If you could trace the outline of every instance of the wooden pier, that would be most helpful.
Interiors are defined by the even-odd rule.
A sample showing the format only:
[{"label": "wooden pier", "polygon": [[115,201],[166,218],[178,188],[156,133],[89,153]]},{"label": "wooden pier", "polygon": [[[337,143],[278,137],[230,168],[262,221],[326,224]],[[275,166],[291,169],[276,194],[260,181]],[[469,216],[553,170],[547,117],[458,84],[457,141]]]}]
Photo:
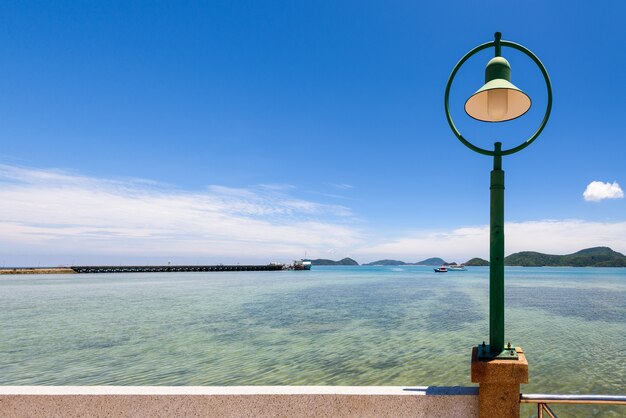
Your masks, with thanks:
[{"label": "wooden pier", "polygon": [[180,272],[217,272],[240,271],[272,271],[283,270],[285,266],[282,264],[270,264],[266,265],[176,265],[154,266],[72,266],[71,269],[77,273],[125,273]]}]

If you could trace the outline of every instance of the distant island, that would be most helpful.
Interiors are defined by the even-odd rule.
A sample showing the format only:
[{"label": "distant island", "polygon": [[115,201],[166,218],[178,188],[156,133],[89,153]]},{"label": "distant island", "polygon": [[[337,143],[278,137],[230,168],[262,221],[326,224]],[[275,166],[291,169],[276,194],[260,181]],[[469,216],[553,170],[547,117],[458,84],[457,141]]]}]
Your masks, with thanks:
[{"label": "distant island", "polygon": [[379,260],[374,262],[363,264],[365,266],[371,266],[375,265],[380,266],[393,266],[402,265],[406,265],[408,264],[402,261],[387,259],[383,259],[385,260]]},{"label": "distant island", "polygon": [[359,264],[354,260],[350,258],[344,258],[344,259],[337,261],[332,260],[328,259],[319,259],[309,260],[313,266],[358,266]]},{"label": "distant island", "polygon": [[[560,267],[626,267],[626,256],[607,247],[595,247],[584,249],[572,254],[562,255],[555,255],[529,251],[515,253],[505,257],[504,262],[506,266],[541,267],[547,266]],[[449,263],[438,257],[434,257],[414,263],[391,259],[385,259],[363,264],[366,266],[405,266],[415,265],[438,266],[444,265],[448,266],[458,264],[453,262]],[[461,264],[468,266],[489,266],[489,261],[481,258],[473,258]]]},{"label": "distant island", "polygon": [[469,260],[465,263],[463,264],[466,266],[489,266],[489,261],[479,258],[476,257]]},{"label": "distant island", "polygon": [[549,266],[589,267],[626,267],[626,256],[607,247],[595,247],[582,250],[572,254],[564,255],[553,255],[529,251],[514,253],[504,258],[505,265],[510,266],[538,267]]},{"label": "distant island", "polygon": [[397,260],[386,259],[364,264],[362,265],[369,266],[387,266],[410,265],[418,265],[435,266],[439,266],[447,264],[443,259],[437,257],[433,258],[429,258],[418,262],[410,263]]},{"label": "distant island", "polygon": [[414,264],[417,265],[438,266],[444,265],[449,263],[438,257],[433,257],[435,258],[429,258],[416,263]]}]

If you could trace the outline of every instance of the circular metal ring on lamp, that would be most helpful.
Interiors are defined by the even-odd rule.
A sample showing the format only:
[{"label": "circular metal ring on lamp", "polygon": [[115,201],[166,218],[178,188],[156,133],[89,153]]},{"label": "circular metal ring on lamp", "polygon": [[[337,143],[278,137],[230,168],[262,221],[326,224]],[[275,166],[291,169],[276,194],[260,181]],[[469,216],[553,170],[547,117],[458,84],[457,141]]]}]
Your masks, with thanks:
[{"label": "circular metal ring on lamp", "polygon": [[460,67],[471,57],[480,51],[487,48],[495,46],[495,41],[491,41],[478,46],[463,56],[454,68],[447,82],[445,93],[445,107],[446,117],[450,127],[459,140],[466,146],[472,150],[478,153],[491,156],[500,155],[510,155],[523,149],[532,143],[537,138],[544,128],[548,120],[551,111],[552,103],[552,88],[549,76],[544,66],[536,55],[522,45],[513,42],[501,40],[499,45],[517,49],[532,59],[539,68],[546,82],[547,94],[547,104],[544,117],[539,127],[531,137],[524,142],[517,146],[497,153],[493,150],[487,150],[476,146],[463,137],[456,127],[452,119],[449,108],[449,95],[452,83]]}]

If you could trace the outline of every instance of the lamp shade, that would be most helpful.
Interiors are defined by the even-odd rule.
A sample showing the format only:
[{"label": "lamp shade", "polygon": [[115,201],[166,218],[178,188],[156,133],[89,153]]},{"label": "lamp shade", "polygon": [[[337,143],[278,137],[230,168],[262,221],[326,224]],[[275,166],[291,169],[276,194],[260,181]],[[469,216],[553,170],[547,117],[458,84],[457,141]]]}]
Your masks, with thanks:
[{"label": "lamp shade", "polygon": [[510,82],[510,65],[507,60],[502,57],[495,57],[488,62],[485,72],[485,84],[465,102],[465,110],[468,115],[473,118],[481,121],[492,122],[500,122],[514,119],[524,114],[530,109],[531,103],[530,97],[517,87]]}]

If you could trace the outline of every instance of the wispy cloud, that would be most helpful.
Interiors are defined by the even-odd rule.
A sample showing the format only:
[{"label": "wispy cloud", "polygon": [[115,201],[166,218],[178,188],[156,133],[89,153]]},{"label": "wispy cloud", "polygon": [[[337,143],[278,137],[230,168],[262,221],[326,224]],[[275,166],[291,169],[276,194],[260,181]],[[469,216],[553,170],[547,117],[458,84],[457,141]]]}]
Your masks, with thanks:
[{"label": "wispy cloud", "polygon": [[617,182],[610,183],[606,182],[597,181],[593,181],[588,184],[583,194],[584,199],[587,201],[599,201],[607,199],[614,199],[623,198],[624,194],[621,188]]},{"label": "wispy cloud", "polygon": [[351,225],[352,213],[348,207],[323,204],[294,197],[288,193],[292,186],[236,188],[210,186],[204,191],[187,191],[144,180],[122,180],[95,178],[57,170],[39,170],[0,165],[0,251],[5,254],[24,253],[67,254],[99,254],[104,262],[109,255],[146,257],[165,256],[206,257],[211,261],[222,259],[242,261],[257,260],[290,259],[305,251],[322,253],[331,248],[352,248],[360,242],[360,232]]},{"label": "wispy cloud", "polygon": [[[572,253],[581,249],[596,246],[608,246],[617,251],[626,252],[626,245],[623,238],[626,234],[626,222],[607,223],[578,220],[542,220],[523,222],[507,222],[505,226],[506,246],[506,254],[528,250],[556,254]],[[355,251],[355,256],[372,261],[375,259],[392,258],[413,262],[430,257],[438,256],[450,261],[464,262],[473,257],[489,258],[489,225],[472,227],[465,227],[447,231],[418,232],[368,246]]]},{"label": "wispy cloud", "polygon": [[[122,262],[173,259],[206,263],[287,261],[303,256],[306,251],[310,257],[339,259],[349,255],[361,263],[389,257],[411,262],[438,255],[450,261],[463,261],[476,256],[487,258],[489,251],[489,229],[487,225],[470,226],[448,230],[407,232],[395,237],[385,238],[385,230],[367,230],[367,222],[354,215],[349,207],[321,203],[296,197],[297,189],[286,185],[234,188],[212,185],[201,191],[189,191],[143,179],[110,179],[90,177],[66,171],[31,169],[0,164],[0,263],[18,259],[24,264],[34,264],[42,254],[57,263],[75,261],[108,262],[113,259]],[[603,223],[580,220],[543,220],[506,223],[506,254],[526,250],[563,254],[594,246],[608,246],[625,253],[626,222]]]},{"label": "wispy cloud", "polygon": [[354,186],[349,184],[341,183],[335,183],[331,184],[331,186],[336,189],[343,190],[347,190],[354,189]]}]

